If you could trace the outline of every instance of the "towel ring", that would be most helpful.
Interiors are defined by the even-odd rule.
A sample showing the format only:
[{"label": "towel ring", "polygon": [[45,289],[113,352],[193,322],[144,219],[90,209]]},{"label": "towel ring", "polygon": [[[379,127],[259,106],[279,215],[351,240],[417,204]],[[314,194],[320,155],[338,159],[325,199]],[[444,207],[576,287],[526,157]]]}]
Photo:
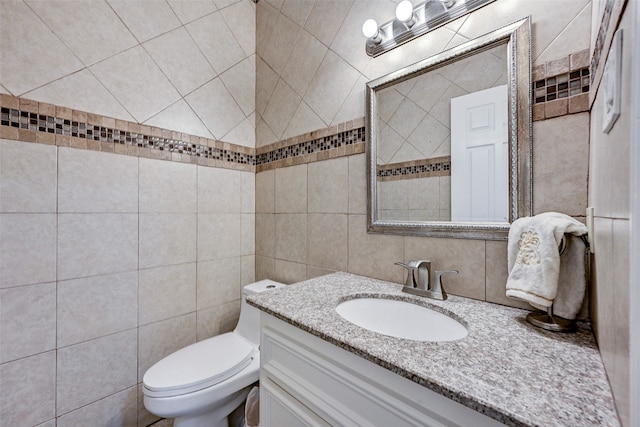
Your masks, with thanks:
[{"label": "towel ring", "polygon": [[[553,304],[547,308],[547,313],[533,312],[528,314],[526,317],[527,322],[543,329],[555,332],[574,332],[576,329],[575,320],[564,319],[553,315]],[[564,253],[567,247],[567,240],[564,234],[558,248],[560,257]],[[585,245],[586,249],[584,250],[589,250],[589,243],[587,237],[584,235],[579,236]],[[589,270],[589,258],[586,259],[585,266],[587,273]]]}]

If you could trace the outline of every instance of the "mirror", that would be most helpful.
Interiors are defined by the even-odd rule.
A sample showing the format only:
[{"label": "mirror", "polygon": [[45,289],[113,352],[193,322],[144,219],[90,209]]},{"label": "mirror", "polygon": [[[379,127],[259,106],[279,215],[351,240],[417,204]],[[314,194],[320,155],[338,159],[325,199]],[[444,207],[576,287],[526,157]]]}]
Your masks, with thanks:
[{"label": "mirror", "polygon": [[367,115],[366,120],[368,191],[368,232],[394,234],[496,240],[506,240],[511,222],[520,217],[532,215],[532,170],[530,18],[526,18],[459,46],[367,83],[366,90]]}]

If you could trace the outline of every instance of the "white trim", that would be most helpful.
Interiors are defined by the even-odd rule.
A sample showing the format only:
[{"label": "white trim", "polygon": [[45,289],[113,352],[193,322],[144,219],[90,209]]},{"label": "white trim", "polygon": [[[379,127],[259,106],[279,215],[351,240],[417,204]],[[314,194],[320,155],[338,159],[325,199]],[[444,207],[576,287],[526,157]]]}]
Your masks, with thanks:
[{"label": "white trim", "polygon": [[630,426],[640,426],[640,406],[632,402],[640,402],[640,327],[636,326],[640,324],[640,263],[634,261],[640,259],[640,77],[640,25],[640,2],[632,1],[627,5],[632,8],[631,12],[634,16],[633,33],[633,39],[629,41],[634,50],[632,66],[632,101],[631,110],[632,123],[630,147],[631,157],[630,187],[631,199],[630,226],[631,230],[630,241],[630,276],[629,280],[630,312],[629,324],[630,332],[630,394],[629,398],[630,406]]}]

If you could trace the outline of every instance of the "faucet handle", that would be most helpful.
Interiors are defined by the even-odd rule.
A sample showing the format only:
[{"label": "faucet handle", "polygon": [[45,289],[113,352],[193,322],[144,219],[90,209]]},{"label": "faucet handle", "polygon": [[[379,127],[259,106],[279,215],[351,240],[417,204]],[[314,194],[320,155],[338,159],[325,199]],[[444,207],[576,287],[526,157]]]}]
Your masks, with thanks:
[{"label": "faucet handle", "polygon": [[457,270],[446,270],[444,271],[435,271],[436,277],[437,278],[438,278],[445,274],[457,274],[460,272]]},{"label": "faucet handle", "polygon": [[447,295],[443,285],[442,284],[441,279],[442,275],[447,274],[457,274],[460,272],[456,270],[446,270],[444,271],[435,271],[435,280],[432,289],[433,292],[437,292],[442,294],[442,300],[446,300],[448,296]]},{"label": "faucet handle", "polygon": [[407,276],[405,284],[405,288],[406,287],[414,288],[416,286],[413,271],[414,271],[414,267],[410,265],[400,262],[396,262],[393,264],[398,265],[403,267],[408,270],[407,271]]}]

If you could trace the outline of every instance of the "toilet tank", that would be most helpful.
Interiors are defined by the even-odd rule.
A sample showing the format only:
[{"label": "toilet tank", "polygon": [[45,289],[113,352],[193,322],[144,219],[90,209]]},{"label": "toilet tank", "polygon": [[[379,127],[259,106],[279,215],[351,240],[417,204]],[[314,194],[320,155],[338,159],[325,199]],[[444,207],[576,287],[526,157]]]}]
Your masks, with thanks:
[{"label": "toilet tank", "polygon": [[246,301],[246,296],[263,292],[267,292],[274,289],[285,286],[284,284],[266,279],[244,286],[242,290],[242,294],[240,318],[234,332],[239,334],[248,340],[256,346],[259,346],[260,340],[260,310],[250,305]]}]

